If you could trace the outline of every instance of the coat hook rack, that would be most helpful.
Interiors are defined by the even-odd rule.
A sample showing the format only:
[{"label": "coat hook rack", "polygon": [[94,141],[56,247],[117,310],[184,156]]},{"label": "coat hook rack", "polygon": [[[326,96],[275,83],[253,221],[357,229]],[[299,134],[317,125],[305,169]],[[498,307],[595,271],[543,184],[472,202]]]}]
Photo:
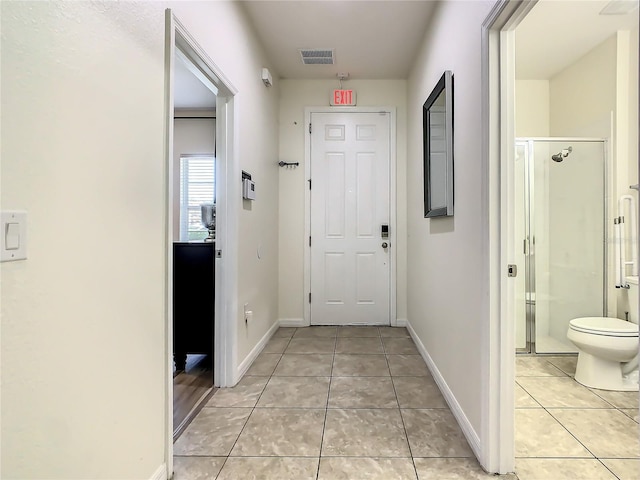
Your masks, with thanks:
[{"label": "coat hook rack", "polygon": [[285,167],[288,169],[290,169],[295,168],[299,166],[299,162],[287,162],[281,161],[277,164],[281,167]]}]

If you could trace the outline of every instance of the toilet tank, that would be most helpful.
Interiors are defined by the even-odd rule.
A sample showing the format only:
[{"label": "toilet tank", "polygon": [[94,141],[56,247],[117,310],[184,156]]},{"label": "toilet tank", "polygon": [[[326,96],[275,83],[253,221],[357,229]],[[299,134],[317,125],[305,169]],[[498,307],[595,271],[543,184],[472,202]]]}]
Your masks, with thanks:
[{"label": "toilet tank", "polygon": [[639,322],[639,302],[640,298],[639,291],[639,276],[629,276],[625,278],[629,287],[628,291],[629,309],[629,320],[637,325]]}]

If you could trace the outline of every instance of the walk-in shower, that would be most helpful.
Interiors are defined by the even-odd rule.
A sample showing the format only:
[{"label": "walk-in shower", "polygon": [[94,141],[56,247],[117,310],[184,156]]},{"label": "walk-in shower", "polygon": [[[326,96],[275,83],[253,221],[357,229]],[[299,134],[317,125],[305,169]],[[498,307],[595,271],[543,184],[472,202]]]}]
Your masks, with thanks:
[{"label": "walk-in shower", "polygon": [[605,225],[606,199],[606,177],[604,140],[551,138],[547,139],[518,139],[516,143],[515,178],[516,215],[515,225],[517,264],[521,273],[516,279],[516,349],[522,353],[568,353],[576,351],[575,347],[566,337],[569,321],[578,317],[606,315],[606,229]]}]

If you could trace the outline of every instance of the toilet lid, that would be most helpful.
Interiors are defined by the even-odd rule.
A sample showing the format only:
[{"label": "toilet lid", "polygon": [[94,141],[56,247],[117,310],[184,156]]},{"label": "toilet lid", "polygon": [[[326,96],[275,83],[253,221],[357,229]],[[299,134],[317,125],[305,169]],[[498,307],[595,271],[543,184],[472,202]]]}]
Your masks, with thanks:
[{"label": "toilet lid", "polygon": [[570,327],[575,330],[588,333],[595,334],[612,336],[629,337],[638,336],[639,332],[638,325],[633,323],[616,318],[608,317],[583,317],[570,320]]}]

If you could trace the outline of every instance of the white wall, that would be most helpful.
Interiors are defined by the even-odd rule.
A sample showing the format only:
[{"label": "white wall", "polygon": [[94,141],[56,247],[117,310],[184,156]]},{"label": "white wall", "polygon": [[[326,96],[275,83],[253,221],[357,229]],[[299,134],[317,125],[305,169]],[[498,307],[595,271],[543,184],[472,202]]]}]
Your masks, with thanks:
[{"label": "white wall", "polygon": [[174,195],[173,204],[173,241],[180,241],[180,156],[190,154],[205,154],[214,155],[215,151],[215,118],[180,118],[177,116],[174,121],[173,188]]},{"label": "white wall", "polygon": [[[639,28],[637,28],[629,33],[628,64],[628,83],[629,89],[627,101],[629,107],[628,116],[628,130],[629,138],[628,153],[629,157],[628,164],[629,168],[628,172],[628,176],[631,183],[638,183],[639,178],[638,174],[639,136],[639,74],[640,68],[639,61],[640,55],[638,51],[640,47]],[[625,101],[622,97],[618,101]]]},{"label": "white wall", "polygon": [[[1,265],[2,337],[2,473],[2,478],[93,479],[151,478],[164,465],[165,413],[165,296],[164,61],[164,5],[160,3],[64,2],[2,2],[2,78],[1,195],[2,209],[26,209],[29,213],[29,260]],[[238,337],[239,358],[243,359],[277,318],[277,240],[278,176],[277,167],[278,121],[277,84],[267,91],[260,79],[261,66],[269,66],[239,5],[234,2],[180,2],[175,5],[176,14],[238,90],[236,128],[238,134],[237,153],[241,168],[250,171],[256,180],[258,199],[240,218],[239,304],[253,302],[257,321]],[[262,261],[256,258],[257,245],[262,245]]]},{"label": "white wall", "polygon": [[515,127],[516,137],[549,137],[549,80],[516,80],[515,93],[516,114],[515,115],[516,123]]},{"label": "white wall", "polygon": [[28,210],[28,261],[2,264],[2,477],[63,479],[84,478],[149,478],[164,461],[165,335],[164,287],[163,10],[148,4],[103,5],[84,2],[44,3],[2,2],[2,12],[2,209]]},{"label": "white wall", "polygon": [[626,293],[614,288],[613,224],[611,219],[617,214],[617,201],[620,195],[631,194],[637,198],[637,192],[629,189],[629,185],[638,183],[637,157],[638,147],[638,100],[638,28],[631,32],[620,31],[596,47],[550,80],[550,105],[551,135],[557,136],[601,137],[609,139],[609,210],[607,214],[607,223],[609,246],[608,314],[624,318],[624,312],[629,309],[626,303]]},{"label": "white wall", "polygon": [[[303,319],[305,294],[303,288],[304,246],[304,201],[307,184],[304,174],[304,139],[305,127],[304,108],[311,106],[328,106],[331,91],[339,86],[337,80],[304,80],[282,79],[281,83],[280,118],[280,160],[288,162],[300,162],[298,169],[280,169],[280,200],[279,227],[280,249],[279,282],[279,315],[281,319],[298,320]],[[406,191],[405,187],[406,165],[406,80],[349,80],[343,86],[356,90],[358,106],[397,107],[397,249],[398,261],[397,274],[397,318],[406,319]]]},{"label": "white wall", "polygon": [[604,138],[610,136],[610,116],[616,105],[616,39],[614,35],[589,52],[580,59],[550,79],[550,135],[558,137],[583,137],[587,136]]},{"label": "white wall", "polygon": [[[407,227],[408,233],[407,255],[409,259],[407,284],[408,319],[461,408],[470,428],[481,438],[487,425],[481,416],[483,403],[489,400],[481,382],[484,369],[482,349],[489,346],[481,344],[485,303],[483,297],[490,273],[483,268],[483,257],[489,253],[482,250],[483,232],[487,230],[482,222],[481,203],[482,153],[481,92],[481,25],[495,2],[489,1],[439,2],[408,81]],[[454,137],[455,215],[449,218],[427,219],[423,218],[423,174],[422,105],[442,74],[448,68],[454,73]]]}]

